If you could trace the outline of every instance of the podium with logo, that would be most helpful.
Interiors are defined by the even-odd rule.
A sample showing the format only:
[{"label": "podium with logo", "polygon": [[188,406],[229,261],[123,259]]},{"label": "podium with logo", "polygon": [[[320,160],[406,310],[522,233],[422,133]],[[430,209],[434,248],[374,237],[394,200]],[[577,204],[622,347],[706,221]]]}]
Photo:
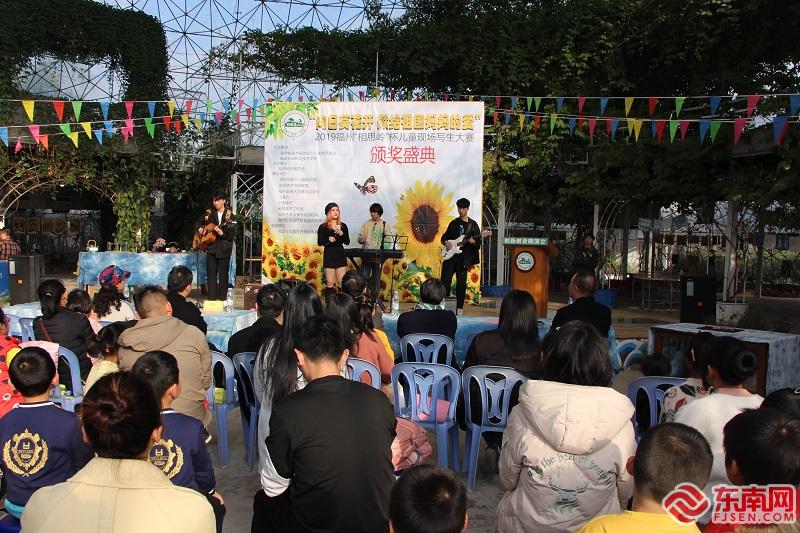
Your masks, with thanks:
[{"label": "podium with logo", "polygon": [[504,245],[508,247],[510,254],[511,271],[510,280],[511,286],[515,289],[524,290],[533,295],[537,308],[537,318],[546,317],[548,306],[548,285],[550,274],[550,259],[558,254],[557,248],[545,238],[513,237],[504,239]]}]

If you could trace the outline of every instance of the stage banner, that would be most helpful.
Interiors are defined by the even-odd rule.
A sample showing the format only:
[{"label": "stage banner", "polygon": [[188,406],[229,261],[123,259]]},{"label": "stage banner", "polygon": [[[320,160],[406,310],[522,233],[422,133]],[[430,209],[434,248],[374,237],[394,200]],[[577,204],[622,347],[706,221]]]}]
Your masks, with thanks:
[{"label": "stage banner", "polygon": [[[382,295],[387,299],[392,286],[405,302],[418,300],[420,283],[431,276],[439,276],[441,267],[441,237],[450,221],[457,216],[456,200],[465,196],[471,203],[469,215],[481,224],[482,207],[483,103],[474,102],[277,102],[267,104],[265,110],[265,168],[263,202],[262,282],[277,281],[281,279],[303,279],[319,290],[325,285],[322,267],[322,247],[317,245],[317,229],[325,221],[324,206],[332,201],[340,206],[341,220],[348,226],[351,248],[361,247],[357,240],[362,224],[370,218],[369,208],[372,203],[382,204],[386,236],[400,236],[400,243],[407,243],[401,259],[384,263],[381,281]],[[476,265],[468,274],[468,300],[477,303],[479,296],[480,272]]]}]

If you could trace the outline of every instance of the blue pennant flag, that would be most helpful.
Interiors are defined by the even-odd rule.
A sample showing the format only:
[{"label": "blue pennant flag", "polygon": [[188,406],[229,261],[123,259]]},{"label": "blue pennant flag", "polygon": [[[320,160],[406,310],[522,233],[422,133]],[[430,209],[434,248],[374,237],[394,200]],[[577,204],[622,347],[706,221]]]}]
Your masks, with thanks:
[{"label": "blue pennant flag", "polygon": [[604,112],[608,103],[608,97],[601,97],[600,100],[600,114],[602,115]]},{"label": "blue pennant flag", "polygon": [[207,113],[205,112],[199,112],[199,115],[201,122],[205,122],[206,121]]},{"label": "blue pennant flag", "polygon": [[510,122],[511,112],[509,111],[505,111],[504,114],[505,121],[505,125],[508,126]]},{"label": "blue pennant flag", "polygon": [[253,98],[252,101],[252,109],[254,110],[258,109],[259,102],[259,98]]},{"label": "blue pennant flag", "polygon": [[560,97],[557,97],[556,101],[557,105],[557,112],[560,112],[561,109],[564,101],[564,97]]},{"label": "blue pennant flag", "polygon": [[0,140],[2,140],[4,144],[8,147],[8,127],[0,127]]},{"label": "blue pennant flag", "polygon": [[615,137],[619,121],[616,118],[611,120],[611,138]]},{"label": "blue pennant flag", "polygon": [[[719,96],[711,96],[710,101],[711,115],[715,115],[716,114],[719,107],[721,101],[721,97]],[[702,135],[701,137],[701,143],[702,141]]]},{"label": "blue pennant flag", "polygon": [[99,144],[103,145],[103,130],[101,129],[96,129],[98,130],[93,130],[93,132]]},{"label": "blue pennant flag", "polygon": [[782,140],[784,134],[784,130],[787,125],[788,117],[786,116],[777,116],[773,118],[773,132],[774,140],[776,144],[780,144]]},{"label": "blue pennant flag", "polygon": [[150,117],[153,118],[155,113],[155,106],[157,104],[153,101],[148,101],[147,103]]},{"label": "blue pennant flag", "polygon": [[511,110],[516,109],[518,101],[518,97],[516,96],[512,96],[511,99]]},{"label": "blue pennant flag", "polygon": [[798,107],[800,107],[800,94],[792,94],[794,95],[790,95],[790,114],[793,115],[797,114],[798,110]]},{"label": "blue pennant flag", "polygon": [[104,120],[104,126],[109,137],[113,137],[113,125],[112,121],[108,120]]},{"label": "blue pennant flag", "polygon": [[703,119],[705,120],[700,120],[699,125],[700,139],[701,145],[703,141],[708,131],[710,123],[710,122],[711,121]]},{"label": "blue pennant flag", "polygon": [[229,100],[225,100],[221,103],[223,103],[223,110],[226,115],[229,111],[231,107],[231,103]]},{"label": "blue pennant flag", "polygon": [[110,104],[110,102],[106,101],[101,101],[100,104],[102,113],[104,120],[108,120],[108,115]]},{"label": "blue pennant flag", "polygon": [[530,122],[532,115],[531,113],[526,113],[525,116],[524,121],[524,125],[528,125]]},{"label": "blue pennant flag", "polygon": [[576,118],[572,117],[573,118],[569,118],[568,123],[569,134],[572,135],[576,126]]},{"label": "blue pennant flag", "polygon": [[657,134],[657,127],[656,122],[655,120],[651,120],[651,130],[652,138],[656,138]]}]

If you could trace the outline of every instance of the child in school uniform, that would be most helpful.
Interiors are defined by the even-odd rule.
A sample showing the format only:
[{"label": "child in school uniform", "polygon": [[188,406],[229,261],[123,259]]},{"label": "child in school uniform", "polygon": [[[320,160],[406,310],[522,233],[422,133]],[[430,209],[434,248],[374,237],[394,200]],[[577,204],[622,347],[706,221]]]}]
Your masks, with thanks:
[{"label": "child in school uniform", "polygon": [[149,452],[149,462],[161,469],[175,485],[193,489],[205,495],[214,510],[218,533],[222,531],[222,522],[226,511],[224,501],[221,495],[215,491],[216,481],[210,456],[205,443],[205,432],[203,424],[194,418],[177,412],[171,408],[172,403],[181,393],[178,364],[174,356],[164,351],[150,351],[141,356],[132,367],[132,372],[141,376],[152,386],[157,396],[161,398],[163,431],[161,439],[152,446]]},{"label": "child in school uniform", "polygon": [[18,519],[32,494],[39,488],[64,482],[76,473],[91,459],[92,451],[89,445],[83,440],[79,421],[74,413],[64,410],[48,400],[51,386],[57,383],[56,367],[51,357],[44,349],[30,346],[19,351],[12,360],[9,370],[11,382],[15,389],[21,393],[24,400],[0,420],[0,467],[7,482],[5,509]]}]

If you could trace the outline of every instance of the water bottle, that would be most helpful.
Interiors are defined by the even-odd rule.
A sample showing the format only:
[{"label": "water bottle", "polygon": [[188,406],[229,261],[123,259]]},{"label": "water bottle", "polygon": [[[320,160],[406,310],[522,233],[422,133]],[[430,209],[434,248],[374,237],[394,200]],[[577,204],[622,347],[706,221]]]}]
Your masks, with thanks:
[{"label": "water bottle", "polygon": [[127,284],[126,284],[123,289],[123,296],[125,300],[129,300],[130,298],[130,290]]},{"label": "water bottle", "polygon": [[232,288],[228,288],[226,297],[224,305],[224,308],[225,312],[230,312],[234,310],[233,294],[233,290]]},{"label": "water bottle", "polygon": [[391,315],[398,315],[399,313],[400,304],[399,295],[399,291],[395,290],[392,294],[391,309]]}]

